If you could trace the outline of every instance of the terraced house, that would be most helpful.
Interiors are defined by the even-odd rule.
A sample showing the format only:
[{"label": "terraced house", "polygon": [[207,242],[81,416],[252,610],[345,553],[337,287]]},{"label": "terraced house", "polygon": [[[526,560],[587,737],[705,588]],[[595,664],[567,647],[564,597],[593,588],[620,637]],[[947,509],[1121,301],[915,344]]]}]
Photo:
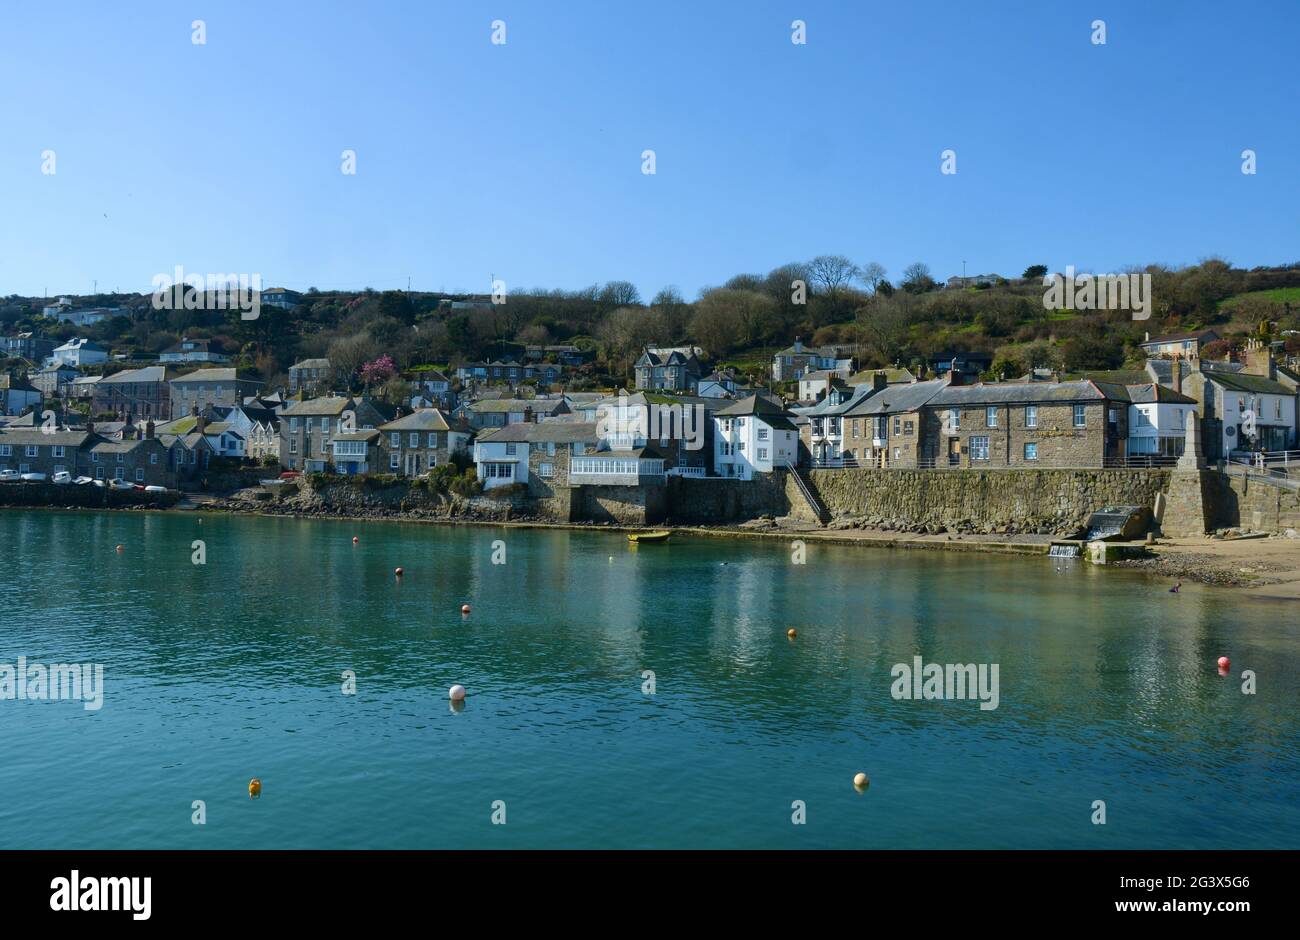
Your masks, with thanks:
[{"label": "terraced house", "polygon": [[68,472],[75,476],[87,474],[85,468],[89,461],[82,449],[93,437],[86,429],[62,429],[51,432],[45,431],[38,427],[0,429],[0,471],[14,470],[20,473],[41,473],[50,476],[59,472]]},{"label": "terraced house", "polygon": [[169,383],[179,374],[168,366],[151,366],[138,369],[121,371],[102,378],[94,385],[92,393],[92,415],[112,414],[137,419],[170,420],[173,416]]},{"label": "terraced house", "polygon": [[[335,450],[333,443],[336,437],[351,444],[356,444],[355,432],[375,430],[387,419],[368,399],[345,396],[328,396],[293,403],[280,413],[280,462],[286,469],[321,473],[334,464]],[[350,454],[345,454],[352,465],[359,462]],[[368,448],[363,463],[370,464]],[[356,448],[348,447],[345,452]]]},{"label": "terraced house", "polygon": [[170,382],[171,396],[171,415],[178,417],[190,414],[196,409],[201,412],[210,406],[233,407],[240,405],[246,397],[255,396],[262,383],[242,376],[233,368],[209,368],[196,370],[175,378]]},{"label": "terraced house", "polygon": [[387,468],[389,472],[411,477],[419,476],[438,466],[449,463],[453,453],[466,450],[470,434],[465,430],[453,429],[442,412],[435,408],[418,410],[378,426],[382,439],[380,446],[387,456]]}]

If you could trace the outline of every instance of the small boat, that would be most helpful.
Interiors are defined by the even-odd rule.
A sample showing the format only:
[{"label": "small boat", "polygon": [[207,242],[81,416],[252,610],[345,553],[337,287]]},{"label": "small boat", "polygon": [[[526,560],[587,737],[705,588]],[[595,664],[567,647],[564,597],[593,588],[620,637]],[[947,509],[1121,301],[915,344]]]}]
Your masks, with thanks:
[{"label": "small boat", "polygon": [[653,532],[635,533],[629,533],[627,537],[630,542],[637,543],[660,543],[668,541],[671,534],[669,531],[651,531]]}]

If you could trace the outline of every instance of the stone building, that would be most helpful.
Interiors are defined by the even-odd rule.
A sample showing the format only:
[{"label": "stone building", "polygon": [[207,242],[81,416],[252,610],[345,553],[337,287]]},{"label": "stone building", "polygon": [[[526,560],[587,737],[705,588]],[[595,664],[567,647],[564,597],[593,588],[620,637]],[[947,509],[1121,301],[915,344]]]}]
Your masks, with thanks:
[{"label": "stone building", "polygon": [[233,407],[241,405],[246,397],[255,396],[262,383],[242,376],[233,368],[210,368],[196,370],[172,379],[170,383],[171,415],[177,417],[206,410],[209,406]]},{"label": "stone building", "polygon": [[93,387],[91,411],[93,415],[112,414],[136,419],[169,420],[173,417],[170,390],[170,383],[178,373],[168,366],[151,366],[138,369],[121,371],[100,379]]}]

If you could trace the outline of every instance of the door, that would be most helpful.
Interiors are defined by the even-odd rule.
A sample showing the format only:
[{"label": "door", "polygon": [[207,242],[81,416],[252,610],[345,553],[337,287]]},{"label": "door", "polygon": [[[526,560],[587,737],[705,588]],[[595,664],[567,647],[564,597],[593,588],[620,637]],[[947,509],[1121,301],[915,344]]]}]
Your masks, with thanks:
[{"label": "door", "polygon": [[405,455],[405,475],[409,477],[418,476],[420,459],[418,454],[409,453]]},{"label": "door", "polygon": [[956,466],[960,465],[961,453],[961,447],[960,438],[954,437],[950,437],[948,441],[948,462],[950,466]]}]

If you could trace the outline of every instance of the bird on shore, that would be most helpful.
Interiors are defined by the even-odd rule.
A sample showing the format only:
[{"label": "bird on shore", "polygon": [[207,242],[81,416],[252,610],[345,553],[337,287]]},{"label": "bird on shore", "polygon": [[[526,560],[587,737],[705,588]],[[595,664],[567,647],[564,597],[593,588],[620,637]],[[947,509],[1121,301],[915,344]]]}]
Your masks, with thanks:
[{"label": "bird on shore", "polygon": [[1169,593],[1178,593],[1181,587],[1181,582],[1179,582],[1169,589]]}]

